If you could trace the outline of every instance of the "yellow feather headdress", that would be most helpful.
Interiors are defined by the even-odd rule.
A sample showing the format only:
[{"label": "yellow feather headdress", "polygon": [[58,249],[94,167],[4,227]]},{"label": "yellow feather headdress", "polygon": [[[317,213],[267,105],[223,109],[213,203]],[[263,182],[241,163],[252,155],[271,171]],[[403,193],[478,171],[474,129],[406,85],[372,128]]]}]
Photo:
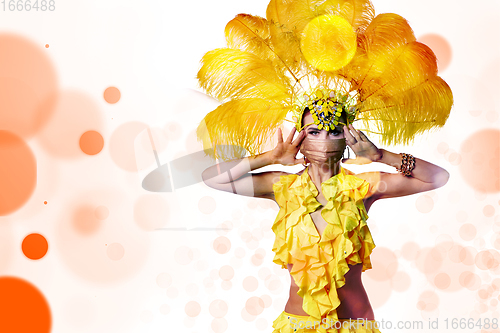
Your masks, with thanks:
[{"label": "yellow feather headdress", "polygon": [[[375,17],[373,6],[369,0],[270,0],[265,18],[240,13],[225,26],[227,48],[213,50],[204,55],[197,77],[202,88],[222,104],[204,117],[197,130],[198,139],[213,158],[230,159],[241,157],[245,150],[254,155],[261,153],[262,147],[284,121],[292,121],[300,131],[301,116],[305,109],[322,105],[324,113],[332,116],[326,120],[313,115],[315,122],[327,130],[337,124],[341,109],[347,112],[349,122],[360,120],[372,132],[379,134],[383,144],[408,144],[417,134],[445,125],[453,103],[451,88],[437,74],[436,57],[430,48],[417,41],[407,21],[397,14],[380,14]],[[208,148],[229,147],[226,151]],[[291,113],[293,121],[286,119]]]}]

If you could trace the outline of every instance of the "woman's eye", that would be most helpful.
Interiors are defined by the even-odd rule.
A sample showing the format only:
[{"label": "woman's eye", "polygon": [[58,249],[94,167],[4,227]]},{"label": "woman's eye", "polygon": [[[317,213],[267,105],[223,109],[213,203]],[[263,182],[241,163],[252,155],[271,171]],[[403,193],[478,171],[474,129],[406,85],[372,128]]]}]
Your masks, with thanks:
[{"label": "woman's eye", "polygon": [[315,135],[319,133],[318,131],[309,131],[309,134]]}]

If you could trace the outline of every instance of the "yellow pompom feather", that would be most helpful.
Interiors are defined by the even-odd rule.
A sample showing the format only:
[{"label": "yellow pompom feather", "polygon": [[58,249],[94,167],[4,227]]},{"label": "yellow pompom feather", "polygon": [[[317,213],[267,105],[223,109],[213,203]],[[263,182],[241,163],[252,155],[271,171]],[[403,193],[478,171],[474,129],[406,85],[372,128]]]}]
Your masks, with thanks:
[{"label": "yellow pompom feather", "polygon": [[356,49],[356,36],[351,25],[342,17],[335,15],[322,15],[311,20],[304,29],[302,34],[301,47],[302,52],[307,61],[315,68],[325,71],[334,71],[343,67],[349,63],[354,56]]}]

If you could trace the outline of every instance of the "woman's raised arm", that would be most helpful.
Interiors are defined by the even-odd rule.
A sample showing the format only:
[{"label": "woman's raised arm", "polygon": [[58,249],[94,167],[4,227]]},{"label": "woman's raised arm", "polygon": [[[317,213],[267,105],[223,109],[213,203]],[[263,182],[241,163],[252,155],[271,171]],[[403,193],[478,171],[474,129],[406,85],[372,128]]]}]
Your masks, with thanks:
[{"label": "woman's raised arm", "polygon": [[[380,176],[380,183],[377,191],[380,198],[398,197],[432,190],[445,185],[449,178],[449,173],[444,169],[438,166],[418,158],[415,158],[415,166],[411,173],[411,176],[405,176],[400,173],[388,173],[382,172]],[[381,159],[376,162],[384,163],[400,169],[402,158],[400,154],[396,154],[382,149],[383,155]]]},{"label": "woman's raised arm", "polygon": [[[380,172],[380,177],[374,195],[376,199],[404,196],[436,189],[446,184],[449,178],[449,173],[444,169],[438,166],[418,158],[415,158],[415,166],[411,172],[410,176],[406,176],[400,173],[390,173]],[[354,129],[353,125],[349,125],[349,128],[344,127],[344,133],[346,138],[346,142],[353,150],[358,158],[366,159],[372,162],[378,162],[393,166],[396,168],[401,168],[402,156],[383,149],[378,149],[366,136],[363,132]]]},{"label": "woman's raised arm", "polygon": [[280,128],[278,128],[278,145],[272,150],[259,155],[247,157],[241,159],[224,162],[219,163],[206,169],[201,175],[206,185],[216,189],[241,195],[273,199],[274,195],[272,185],[279,180],[279,176],[288,174],[289,173],[279,171],[255,173],[250,173],[250,171],[269,165],[274,164],[292,165],[302,163],[304,159],[297,159],[295,158],[302,140],[305,136],[303,130],[293,142],[292,140],[295,133],[295,128],[292,129],[286,141],[283,141],[282,133]]}]

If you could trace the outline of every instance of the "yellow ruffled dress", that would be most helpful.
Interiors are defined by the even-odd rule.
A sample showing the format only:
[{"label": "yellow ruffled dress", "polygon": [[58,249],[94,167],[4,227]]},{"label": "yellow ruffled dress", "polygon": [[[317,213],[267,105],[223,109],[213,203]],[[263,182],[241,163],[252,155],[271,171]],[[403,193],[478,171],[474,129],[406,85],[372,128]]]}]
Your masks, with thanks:
[{"label": "yellow ruffled dress", "polygon": [[369,183],[341,167],[340,172],[321,184],[322,192],[328,203],[321,211],[321,215],[328,224],[320,236],[309,214],[322,205],[315,199],[319,192],[308,174],[308,166],[301,175],[294,174],[283,176],[273,186],[275,198],[280,207],[278,215],[272,227],[276,237],[272,250],[276,253],[273,261],[284,268],[289,264],[294,264],[290,274],[299,288],[297,294],[303,298],[302,308],[309,316],[309,321],[314,322],[321,321],[324,317],[329,322],[338,320],[336,308],[341,304],[336,290],[345,284],[344,276],[349,270],[348,264],[362,264],[362,271],[372,268],[370,259],[370,255],[375,245],[366,222],[368,217],[363,200],[369,190]]}]

